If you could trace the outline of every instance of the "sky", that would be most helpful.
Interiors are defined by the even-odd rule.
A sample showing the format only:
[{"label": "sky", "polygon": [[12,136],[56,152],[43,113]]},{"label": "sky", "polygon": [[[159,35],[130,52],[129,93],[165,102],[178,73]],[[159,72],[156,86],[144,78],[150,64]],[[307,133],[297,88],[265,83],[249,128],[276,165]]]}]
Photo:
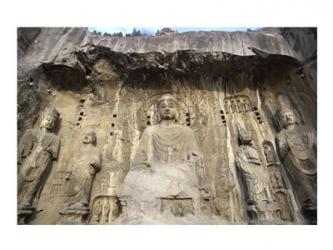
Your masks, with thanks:
[{"label": "sky", "polygon": [[[156,30],[160,30],[164,27],[89,27],[89,30],[92,31],[96,30],[97,32],[101,32],[102,34],[105,32],[112,34],[115,33],[122,32],[123,34],[127,34],[132,33],[133,28],[142,32],[140,33],[144,33],[148,35],[153,35],[158,31]],[[172,27],[170,28],[179,32],[179,33],[183,32],[194,31],[230,31],[228,32],[237,31],[248,31],[246,30],[250,27]],[[249,28],[252,29],[256,30],[259,28]]]}]

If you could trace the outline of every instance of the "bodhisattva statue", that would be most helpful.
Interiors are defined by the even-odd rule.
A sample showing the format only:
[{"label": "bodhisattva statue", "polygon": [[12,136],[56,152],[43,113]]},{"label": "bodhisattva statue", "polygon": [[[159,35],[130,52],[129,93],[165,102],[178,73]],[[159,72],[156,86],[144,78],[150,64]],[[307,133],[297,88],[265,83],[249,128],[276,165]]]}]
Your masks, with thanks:
[{"label": "bodhisattva statue", "polygon": [[302,212],[306,219],[312,224],[316,224],[317,204],[317,182],[316,159],[316,131],[304,125],[299,125],[293,111],[289,108],[281,109],[278,114],[283,127],[282,131],[278,134],[276,139],[278,147],[279,154],[286,168],[302,208]]},{"label": "bodhisattva statue", "polygon": [[20,141],[18,149],[18,212],[21,222],[28,216],[32,214],[36,207],[39,194],[44,185],[53,161],[57,159],[60,146],[60,138],[52,132],[56,126],[60,115],[56,109],[48,109],[44,112],[44,116],[39,129],[28,129],[24,134]]},{"label": "bodhisattva statue", "polygon": [[254,146],[253,141],[252,134],[244,129],[239,129],[239,136],[240,146],[237,152],[236,159],[236,163],[240,171],[245,190],[247,203],[247,209],[250,221],[250,223],[268,223],[277,218],[277,214],[275,214],[278,208],[273,200],[270,188],[268,173],[264,169],[257,150]]},{"label": "bodhisattva statue", "polygon": [[70,187],[68,195],[72,197],[71,202],[65,205],[65,209],[69,210],[72,209],[89,209],[90,196],[93,182],[94,178],[96,174],[101,168],[101,155],[99,149],[95,147],[96,141],[96,133],[92,130],[88,130],[84,132],[82,140],[82,145],[74,152],[72,160],[72,164],[73,165],[69,166],[68,173],[65,180],[70,181]]},{"label": "bodhisattva statue", "polygon": [[198,210],[200,197],[209,196],[209,187],[203,164],[203,158],[196,141],[193,130],[188,127],[177,123],[177,118],[178,112],[177,108],[178,102],[172,95],[166,94],[159,99],[157,106],[160,119],[158,125],[148,126],[143,133],[129,172],[124,181],[122,195],[139,202],[153,206],[153,202],[162,198],[189,198],[193,199],[195,214]]}]

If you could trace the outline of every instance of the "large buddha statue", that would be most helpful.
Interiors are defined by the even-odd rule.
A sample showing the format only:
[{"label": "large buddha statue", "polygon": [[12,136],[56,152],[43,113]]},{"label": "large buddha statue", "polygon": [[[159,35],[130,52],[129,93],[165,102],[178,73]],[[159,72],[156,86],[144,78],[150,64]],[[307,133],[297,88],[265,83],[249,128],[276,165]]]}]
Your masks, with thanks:
[{"label": "large buddha statue", "polygon": [[[158,125],[148,126],[143,133],[129,172],[124,181],[124,186],[122,191],[122,195],[128,197],[128,200],[133,200],[140,204],[142,209],[143,204],[148,204],[148,211],[153,207],[163,212],[163,203],[160,199],[165,199],[169,201],[173,199],[184,199],[186,204],[185,210],[189,211],[189,206],[193,208],[193,215],[200,209],[200,197],[209,197],[209,188],[203,165],[203,158],[198,146],[192,129],[183,125],[177,123],[178,116],[177,101],[172,95],[166,94],[159,99],[157,104],[159,120]],[[179,210],[176,214],[182,214]],[[175,207],[170,209],[174,211]],[[179,200],[177,204],[179,208]]]}]

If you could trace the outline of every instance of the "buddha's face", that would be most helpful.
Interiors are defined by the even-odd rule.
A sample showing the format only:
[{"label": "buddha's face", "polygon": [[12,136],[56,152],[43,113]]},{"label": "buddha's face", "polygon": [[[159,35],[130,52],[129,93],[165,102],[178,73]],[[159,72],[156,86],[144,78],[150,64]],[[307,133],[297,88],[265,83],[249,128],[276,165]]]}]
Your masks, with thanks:
[{"label": "buddha's face", "polygon": [[164,100],[159,103],[159,110],[161,118],[161,120],[172,120],[176,119],[177,108],[177,104],[174,101],[170,100]]},{"label": "buddha's face", "polygon": [[280,114],[280,117],[283,127],[288,127],[288,126],[296,124],[296,119],[294,113],[290,110],[286,111],[284,111],[284,112]]},{"label": "buddha's face", "polygon": [[84,134],[83,139],[83,143],[88,144],[94,144],[96,140],[96,137],[94,132],[88,132]]},{"label": "buddha's face", "polygon": [[42,121],[41,123],[41,127],[44,128],[49,129],[47,130],[52,130],[55,126],[57,122],[57,118],[51,115],[46,115]]}]

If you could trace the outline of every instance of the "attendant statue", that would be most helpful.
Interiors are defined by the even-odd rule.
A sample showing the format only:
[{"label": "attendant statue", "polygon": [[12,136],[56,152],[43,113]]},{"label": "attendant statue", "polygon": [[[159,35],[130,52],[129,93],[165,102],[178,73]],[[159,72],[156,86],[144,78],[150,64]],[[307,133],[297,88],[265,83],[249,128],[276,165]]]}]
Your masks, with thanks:
[{"label": "attendant statue", "polygon": [[73,155],[72,162],[68,169],[68,173],[65,179],[70,182],[68,194],[71,198],[71,202],[65,205],[67,209],[89,209],[90,196],[93,182],[94,178],[96,174],[101,168],[101,157],[99,149],[95,147],[96,141],[96,133],[92,130],[87,130],[84,134],[82,140],[82,145],[75,151]]},{"label": "attendant statue", "polygon": [[28,129],[24,134],[20,141],[18,148],[18,216],[22,215],[19,220],[25,220],[26,216],[31,215],[36,208],[40,193],[48,176],[53,161],[57,159],[60,146],[60,140],[58,136],[53,133],[59,118],[59,112],[55,109],[48,109],[44,112],[42,121],[39,129]]},{"label": "attendant statue", "polygon": [[278,112],[283,128],[277,136],[276,140],[279,154],[286,168],[299,201],[301,205],[303,216],[312,224],[316,224],[317,204],[317,191],[316,150],[316,131],[304,125],[299,125],[293,111],[289,108],[284,108]]},{"label": "attendant statue", "polygon": [[236,159],[236,164],[240,171],[245,191],[247,205],[247,209],[251,224],[254,223],[268,222],[274,220],[277,215],[278,208],[273,201],[272,194],[270,188],[268,172],[263,167],[259,154],[253,143],[252,133],[240,128],[239,135],[240,146],[237,152]]}]

